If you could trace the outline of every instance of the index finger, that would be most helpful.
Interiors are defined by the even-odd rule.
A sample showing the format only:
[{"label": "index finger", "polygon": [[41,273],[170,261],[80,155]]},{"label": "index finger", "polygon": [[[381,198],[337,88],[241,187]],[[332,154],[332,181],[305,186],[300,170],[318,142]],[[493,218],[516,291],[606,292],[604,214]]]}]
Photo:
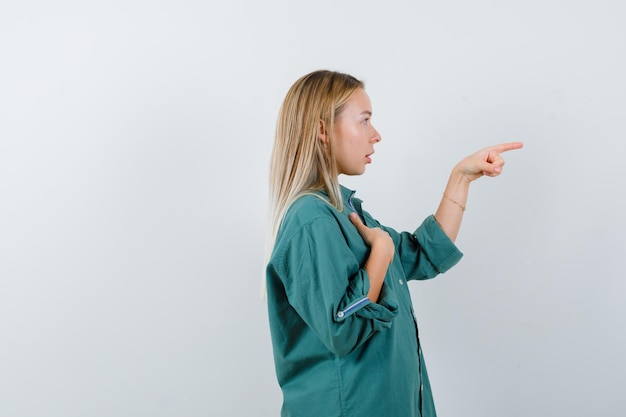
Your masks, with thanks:
[{"label": "index finger", "polygon": [[489,149],[491,150],[495,150],[497,153],[501,153],[512,150],[520,149],[524,146],[522,142],[511,142],[509,143],[505,143],[497,145],[494,146]]}]

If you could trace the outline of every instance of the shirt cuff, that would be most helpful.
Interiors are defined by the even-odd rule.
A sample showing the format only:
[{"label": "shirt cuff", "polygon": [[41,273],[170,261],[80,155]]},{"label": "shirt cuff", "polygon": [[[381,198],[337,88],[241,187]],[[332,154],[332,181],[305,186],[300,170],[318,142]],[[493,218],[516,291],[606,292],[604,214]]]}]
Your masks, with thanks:
[{"label": "shirt cuff", "polygon": [[378,302],[374,303],[366,296],[369,291],[369,278],[366,271],[363,269],[351,280],[350,293],[352,294],[351,301],[341,304],[337,310],[334,318],[336,322],[341,322],[354,315],[358,318],[365,319],[373,321],[375,330],[380,330],[391,327],[391,321],[398,313],[399,306],[396,296],[388,287],[384,282],[383,284]]},{"label": "shirt cuff", "polygon": [[426,252],[429,259],[434,268],[440,273],[444,273],[458,263],[463,255],[461,251],[456,246],[445,233],[435,219],[434,215],[430,215],[424,221],[420,227],[414,233],[418,240],[422,245],[423,250]]}]

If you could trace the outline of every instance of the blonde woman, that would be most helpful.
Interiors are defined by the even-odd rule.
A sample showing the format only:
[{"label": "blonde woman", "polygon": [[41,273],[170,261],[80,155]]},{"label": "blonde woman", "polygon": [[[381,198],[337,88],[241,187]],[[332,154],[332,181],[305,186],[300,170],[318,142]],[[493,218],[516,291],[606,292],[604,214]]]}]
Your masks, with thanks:
[{"label": "blonde woman", "polygon": [[522,147],[521,143],[503,144],[486,148],[464,159],[454,167],[436,212],[425,219],[415,232],[398,232],[377,222],[362,206],[362,201],[338,182],[339,175],[362,175],[381,137],[371,123],[372,107],[362,82],[349,75],[330,71],[316,71],[300,78],[289,90],[280,110],[271,162],[271,193],[272,233],[266,276],[268,309],[277,378],[283,393],[282,416],[312,417],[417,416],[436,416],[407,281],[428,279],[446,271],[461,259],[462,254],[454,244],[462,219],[470,183],[482,176],[498,176],[504,164],[501,153]]}]

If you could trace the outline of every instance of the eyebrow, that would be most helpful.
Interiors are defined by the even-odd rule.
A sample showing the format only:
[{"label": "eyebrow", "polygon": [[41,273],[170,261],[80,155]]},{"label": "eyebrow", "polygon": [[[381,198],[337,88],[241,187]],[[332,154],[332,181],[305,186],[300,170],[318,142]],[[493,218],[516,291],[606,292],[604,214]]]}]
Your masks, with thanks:
[{"label": "eyebrow", "polygon": [[361,115],[366,114],[370,116],[372,116],[372,112],[368,110],[364,110],[366,111],[361,112]]}]

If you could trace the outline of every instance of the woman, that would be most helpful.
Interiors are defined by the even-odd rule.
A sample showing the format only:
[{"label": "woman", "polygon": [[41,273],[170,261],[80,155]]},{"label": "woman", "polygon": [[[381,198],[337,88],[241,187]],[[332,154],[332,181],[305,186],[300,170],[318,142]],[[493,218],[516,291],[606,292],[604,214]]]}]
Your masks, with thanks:
[{"label": "woman", "polygon": [[500,153],[522,147],[521,143],[502,144],[484,149],[462,160],[453,169],[436,213],[426,218],[416,232],[398,232],[379,223],[361,207],[362,201],[338,182],[338,175],[359,175],[363,173],[381,137],[371,123],[372,107],[363,83],[350,75],[328,71],[315,71],[299,79],[288,92],[280,110],[271,164],[272,243],[266,274],[269,318],[277,376],[284,398],[281,416],[313,417],[356,416],[435,416],[434,404],[418,336],[418,332],[407,281],[432,278],[454,266],[463,256],[454,243],[461,223],[470,183],[483,175],[498,176],[504,164]]}]

